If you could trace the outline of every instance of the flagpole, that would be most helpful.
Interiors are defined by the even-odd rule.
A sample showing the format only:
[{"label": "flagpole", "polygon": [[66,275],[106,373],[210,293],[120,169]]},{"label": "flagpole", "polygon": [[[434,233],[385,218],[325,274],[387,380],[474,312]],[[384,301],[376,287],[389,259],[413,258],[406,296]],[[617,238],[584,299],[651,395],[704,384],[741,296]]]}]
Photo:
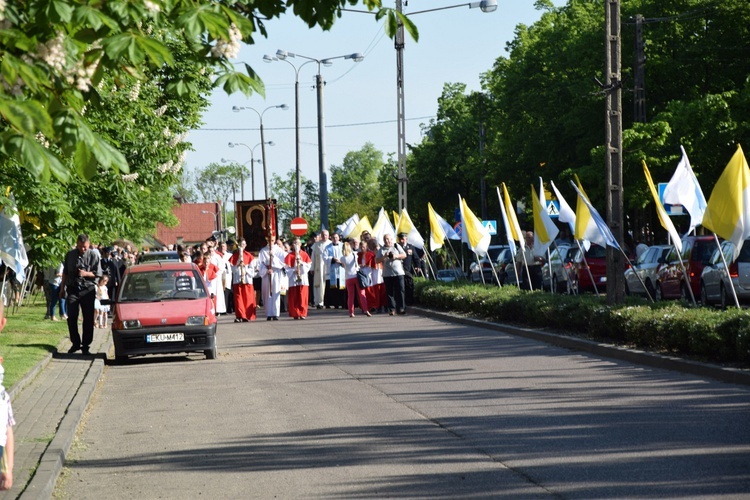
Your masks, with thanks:
[{"label": "flagpole", "polygon": [[[529,286],[529,291],[533,291],[533,285],[532,285],[530,273],[528,264],[525,253],[525,248],[521,248],[522,256],[528,280]],[[533,256],[533,252],[530,248],[530,252],[531,250]]]},{"label": "flagpole", "polygon": [[578,244],[579,250],[581,251],[582,259],[586,267],[596,294],[598,296],[600,295],[598,291],[598,286],[597,288],[592,272],[591,274],[590,266],[589,266],[585,256],[585,252],[580,244],[580,243],[577,239],[576,241]]},{"label": "flagpole", "polygon": [[732,279],[729,273],[729,268],[726,261],[723,253],[721,250],[720,243],[716,234],[717,233],[713,233],[717,247],[721,256],[724,267],[724,271],[726,272],[730,287],[731,288],[736,307],[739,309],[741,309],[735,289],[733,283]]},{"label": "flagpole", "polygon": [[478,268],[479,272],[483,285],[487,285],[486,284],[483,274],[483,270],[477,254],[475,252],[475,258],[478,265]]},{"label": "flagpole", "polygon": [[[560,255],[559,247],[554,241],[553,243],[557,250],[560,257],[561,264],[561,268],[566,280],[568,290],[573,290],[574,288],[571,279],[570,274],[566,268],[565,263]],[[552,271],[551,260],[550,256],[550,262],[549,266],[550,272],[550,281],[552,281],[552,277],[551,275]]]},{"label": "flagpole", "polygon": [[[553,290],[551,266],[551,253],[549,249],[549,247],[547,247],[547,262],[550,281],[550,293],[555,293],[555,291]],[[553,243],[554,245],[554,240]]]},{"label": "flagpole", "polygon": [[[640,275],[636,272],[634,272],[635,276],[636,276],[646,292],[646,294],[653,304],[656,301],[652,298],[650,293],[643,280]],[[629,258],[622,248],[620,248],[620,250],[623,255],[625,259],[629,261]]]}]

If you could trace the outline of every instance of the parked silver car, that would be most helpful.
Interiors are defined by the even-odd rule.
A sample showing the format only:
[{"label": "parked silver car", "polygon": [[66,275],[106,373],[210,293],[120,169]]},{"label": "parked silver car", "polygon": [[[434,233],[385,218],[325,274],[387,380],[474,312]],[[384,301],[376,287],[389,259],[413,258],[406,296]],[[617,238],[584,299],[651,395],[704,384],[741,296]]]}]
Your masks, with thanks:
[{"label": "parked silver car", "polygon": [[474,262],[469,266],[470,280],[475,283],[483,282],[489,284],[496,284],[494,274],[492,269],[493,264],[501,284],[504,282],[504,276],[500,273],[510,259],[509,249],[507,245],[492,245],[488,247],[488,253],[478,262]]},{"label": "parked silver car", "polygon": [[573,293],[573,282],[571,272],[571,262],[575,254],[576,246],[567,244],[561,244],[555,246],[550,255],[550,261],[542,266],[542,275],[543,287],[546,291],[552,289],[555,293]]},{"label": "parked silver car", "polygon": [[[702,304],[706,305],[719,304],[723,309],[733,304],[734,300],[725,268],[718,248],[713,254],[709,262],[702,271],[700,283],[700,295]],[[735,244],[725,240],[721,245],[721,250],[729,267],[729,271],[735,291],[740,302],[750,302],[750,239],[744,242],[737,260],[731,264]]]},{"label": "parked silver car", "polygon": [[667,256],[672,248],[672,245],[655,245],[650,247],[640,255],[633,266],[626,270],[624,274],[625,280],[626,293],[631,294],[646,295],[646,289],[651,298],[655,298],[655,294],[656,290],[655,286],[657,273],[659,269],[665,262]]}]

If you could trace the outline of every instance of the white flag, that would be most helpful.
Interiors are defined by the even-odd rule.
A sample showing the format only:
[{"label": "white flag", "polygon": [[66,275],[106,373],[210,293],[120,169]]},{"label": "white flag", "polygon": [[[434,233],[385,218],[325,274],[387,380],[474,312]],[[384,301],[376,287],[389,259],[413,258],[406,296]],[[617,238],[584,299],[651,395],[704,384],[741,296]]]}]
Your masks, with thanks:
[{"label": "white flag", "polygon": [[663,196],[664,203],[676,205],[681,205],[687,210],[691,217],[690,231],[702,223],[707,204],[705,197],[691,166],[683,146],[679,146],[682,152],[682,157],[672,177],[666,187]]}]

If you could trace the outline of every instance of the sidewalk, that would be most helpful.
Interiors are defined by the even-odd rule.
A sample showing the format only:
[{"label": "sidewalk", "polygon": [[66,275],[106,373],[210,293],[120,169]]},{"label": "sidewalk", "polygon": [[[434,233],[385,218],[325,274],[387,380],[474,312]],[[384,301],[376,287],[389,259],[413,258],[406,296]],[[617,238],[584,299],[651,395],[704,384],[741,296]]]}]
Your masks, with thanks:
[{"label": "sidewalk", "polygon": [[3,498],[50,498],[81,419],[104,366],[104,361],[111,345],[110,329],[96,329],[91,347],[92,355],[66,354],[71,342],[65,338],[58,347],[58,352],[50,355],[15,385],[10,391],[16,421],[15,432],[15,451],[14,484],[10,491],[0,495]]}]

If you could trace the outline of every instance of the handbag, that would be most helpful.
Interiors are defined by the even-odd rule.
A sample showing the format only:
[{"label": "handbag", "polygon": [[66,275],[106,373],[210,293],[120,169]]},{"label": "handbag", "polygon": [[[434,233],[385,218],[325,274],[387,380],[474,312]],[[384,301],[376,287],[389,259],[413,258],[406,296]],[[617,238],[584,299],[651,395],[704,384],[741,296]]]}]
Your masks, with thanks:
[{"label": "handbag", "polygon": [[357,272],[357,278],[360,288],[366,288],[372,285],[372,282],[370,274],[360,268]]}]

